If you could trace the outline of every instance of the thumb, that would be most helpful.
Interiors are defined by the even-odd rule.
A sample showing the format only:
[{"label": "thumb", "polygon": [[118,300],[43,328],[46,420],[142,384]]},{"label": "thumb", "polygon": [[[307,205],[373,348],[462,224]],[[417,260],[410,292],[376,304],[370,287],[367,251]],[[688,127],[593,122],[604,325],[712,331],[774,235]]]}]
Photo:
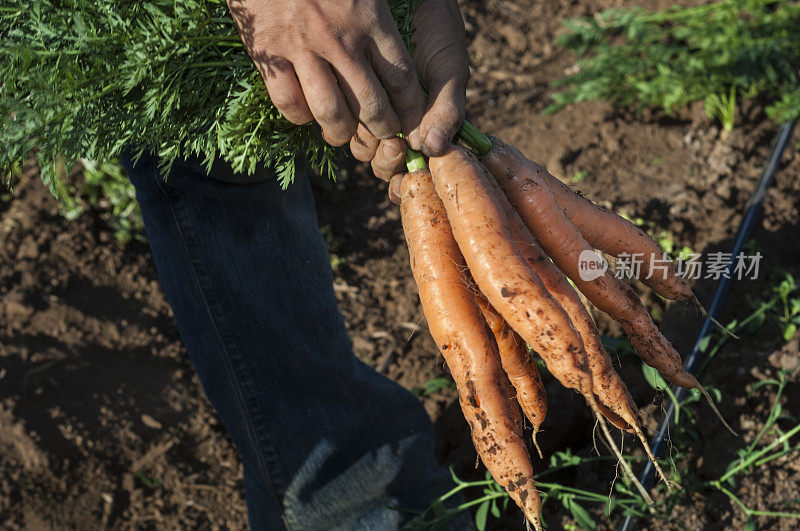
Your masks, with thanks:
[{"label": "thumb", "polygon": [[414,59],[418,73],[430,92],[428,105],[419,127],[422,152],[428,156],[439,156],[446,150],[462,123],[465,115],[466,87],[469,76],[469,62],[467,54],[463,21],[456,2],[447,0],[430,0],[422,3],[415,16],[416,25]]},{"label": "thumb", "polygon": [[454,76],[447,79],[435,79],[430,82],[429,89],[429,104],[420,126],[420,136],[422,140],[421,151],[428,156],[438,156],[443,154],[465,119],[465,93],[467,76],[459,77]]}]

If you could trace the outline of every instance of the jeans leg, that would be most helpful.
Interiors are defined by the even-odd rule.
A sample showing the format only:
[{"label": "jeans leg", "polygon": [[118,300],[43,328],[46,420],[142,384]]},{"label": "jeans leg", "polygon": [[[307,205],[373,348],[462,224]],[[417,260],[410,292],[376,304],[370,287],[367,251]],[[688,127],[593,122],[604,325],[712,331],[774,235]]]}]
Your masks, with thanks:
[{"label": "jeans leg", "polygon": [[393,529],[410,520],[410,514],[390,507],[421,511],[452,485],[448,474],[435,463],[432,426],[422,406],[412,394],[355,359],[334,295],[329,255],[318,229],[311,191],[306,178],[300,177],[284,192],[273,178],[249,184],[234,184],[210,178],[196,163],[177,163],[165,182],[151,157],[145,156],[134,167],[128,158],[125,162],[137,191],[157,269],[193,364],[210,399],[242,455],[249,513],[253,529],[355,529]]}]

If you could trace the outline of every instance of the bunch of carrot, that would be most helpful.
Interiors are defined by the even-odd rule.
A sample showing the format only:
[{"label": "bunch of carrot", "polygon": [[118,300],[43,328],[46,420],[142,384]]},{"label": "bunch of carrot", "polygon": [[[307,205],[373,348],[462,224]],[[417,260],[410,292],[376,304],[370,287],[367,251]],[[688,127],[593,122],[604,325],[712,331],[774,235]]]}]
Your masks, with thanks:
[{"label": "bunch of carrot", "polygon": [[[514,148],[494,138],[480,156],[454,145],[444,155],[428,160],[430,169],[413,170],[402,179],[400,198],[403,227],[411,255],[411,266],[431,333],[445,359],[455,381],[462,410],[468,422],[476,450],[490,473],[509,493],[536,529],[541,529],[541,503],[533,479],[532,466],[522,430],[522,414],[533,425],[533,443],[542,456],[535,437],[548,409],[543,384],[527,347],[543,360],[551,374],[564,386],[577,390],[585,399],[629,480],[650,504],[652,498],[636,480],[610,434],[605,421],[638,437],[669,489],[675,486],[664,474],[652,454],[639,422],[637,407],[604,348],[594,322],[568,279],[596,306],[622,325],[640,357],[670,382],[708,394],[699,382],[684,369],[679,354],[659,331],[631,287],[607,270],[586,281],[579,273],[580,253],[599,249],[611,255],[638,253],[643,259],[643,273],[657,268],[662,274],[641,279],[658,294],[669,299],[698,301],[685,281],[677,275],[671,263],[663,261],[662,249],[642,230],[617,215],[597,206],[571,189]],[[409,170],[425,165],[411,155]]]}]

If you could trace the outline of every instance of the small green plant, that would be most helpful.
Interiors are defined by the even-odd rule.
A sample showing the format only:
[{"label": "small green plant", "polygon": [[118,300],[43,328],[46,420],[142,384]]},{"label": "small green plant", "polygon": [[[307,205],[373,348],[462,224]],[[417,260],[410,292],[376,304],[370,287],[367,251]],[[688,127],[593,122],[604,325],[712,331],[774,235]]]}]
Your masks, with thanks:
[{"label": "small green plant", "polygon": [[79,192],[70,186],[64,200],[60,205],[62,215],[71,221],[84,213],[87,207],[109,212],[108,223],[114,231],[116,240],[122,244],[132,240],[146,241],[143,222],[134,188],[117,160],[105,163],[83,160],[83,168],[84,184]]},{"label": "small green plant", "polygon": [[723,124],[723,128],[727,131],[731,131],[734,125],[736,106],[736,89],[732,86],[729,94],[719,94],[715,93],[707,95],[704,102],[706,113],[709,118],[717,118]]},{"label": "small green plant", "polygon": [[[761,387],[772,387],[776,389],[771,409],[763,427],[751,443],[738,451],[738,458],[730,463],[724,473],[718,478],[706,483],[706,487],[715,489],[727,496],[734,503],[748,516],[748,522],[755,516],[769,516],[779,518],[789,518],[800,519],[800,513],[793,512],[756,510],[746,506],[731,490],[736,486],[736,479],[741,475],[750,473],[756,468],[776,459],[795,453],[800,452],[800,444],[790,444],[791,439],[800,432],[800,424],[795,425],[787,431],[783,431],[778,425],[779,420],[787,420],[797,423],[796,418],[784,412],[781,402],[781,398],[788,383],[788,374],[782,370],[778,380],[772,379],[759,381],[751,387],[748,397],[756,390]],[[774,436],[770,443],[763,444],[765,439],[769,434]]]},{"label": "small green plant", "polygon": [[[594,530],[598,526],[587,507],[599,504],[605,514],[633,515],[639,518],[655,522],[670,519],[670,508],[683,498],[695,492],[716,491],[726,496],[751,519],[758,516],[800,519],[800,512],[760,510],[747,507],[734,492],[737,480],[760,466],[780,458],[800,452],[800,444],[795,439],[800,433],[800,424],[782,408],[781,399],[789,382],[788,374],[782,370],[778,378],[759,381],[750,387],[748,398],[761,388],[775,388],[775,394],[763,428],[749,444],[737,450],[737,456],[718,478],[699,482],[689,469],[673,467],[673,479],[679,480],[687,490],[667,493],[659,500],[651,512],[640,495],[620,482],[615,482],[612,496],[607,492],[596,492],[546,481],[547,477],[557,472],[598,461],[613,462],[615,457],[607,455],[586,456],[574,454],[570,449],[551,455],[548,468],[534,476],[544,506],[550,501],[557,501],[569,512],[582,530]],[[479,531],[486,529],[489,517],[499,518],[510,502],[508,495],[487,472],[483,480],[463,481],[450,469],[455,487],[432,503],[425,511],[418,513],[406,529],[413,531],[445,529],[456,513],[474,509],[475,525]],[[686,455],[691,439],[673,441],[673,458]],[[448,506],[446,501],[458,494],[472,494],[472,498],[458,505]],[[788,421],[796,424],[784,432],[777,424]],[[637,462],[645,458],[625,458],[630,462]],[[671,464],[666,460],[661,460],[664,466]]]},{"label": "small green plant", "polygon": [[451,378],[437,378],[426,381],[423,385],[423,387],[415,387],[411,389],[411,392],[418,396],[427,396],[447,387],[454,389],[456,388],[455,383]]},{"label": "small green plant", "polygon": [[685,245],[681,246],[675,241],[675,236],[669,231],[656,229],[654,225],[651,225],[648,232],[660,246],[662,250],[668,254],[673,260],[686,260],[696,253],[694,251],[690,246]]},{"label": "small green plant", "polygon": [[[759,329],[768,321],[777,324],[781,329],[781,335],[784,341],[790,341],[796,333],[797,325],[800,321],[800,288],[791,274],[784,272],[784,277],[771,290],[772,295],[769,299],[750,302],[755,311],[740,321],[734,320],[727,324],[727,328],[733,332],[746,331],[751,334]],[[713,359],[730,337],[725,334],[716,334],[712,333],[702,339],[700,349],[706,354],[706,358],[698,371],[703,370],[709,362]],[[712,341],[716,336],[716,340],[712,346]]]},{"label": "small green plant", "polygon": [[[615,483],[615,490],[619,496],[609,496],[607,492],[594,492],[545,481],[542,479],[556,472],[598,461],[614,461],[614,456],[578,456],[568,450],[563,452],[556,452],[550,457],[549,468],[533,476],[544,505],[550,501],[558,501],[567,509],[583,529],[595,529],[596,524],[583,504],[587,503],[601,505],[608,512],[618,512],[623,515],[633,514],[645,517],[647,504],[638,496],[620,483]],[[501,514],[508,506],[510,498],[505,490],[497,484],[487,471],[483,480],[467,481],[460,479],[451,468],[451,476],[456,486],[433,502],[426,510],[418,514],[406,527],[405,531],[415,531],[444,529],[453,516],[463,511],[475,509],[475,526],[480,531],[485,531],[489,516],[500,518]],[[453,507],[448,507],[446,501],[458,494],[476,491],[481,492],[478,496]],[[640,458],[625,458],[632,463]]]},{"label": "small green plant", "polygon": [[673,233],[667,230],[659,228],[654,222],[648,221],[640,217],[632,218],[623,215],[624,218],[633,223],[647,232],[653,240],[657,242],[661,249],[669,255],[674,260],[685,260],[695,254],[693,249],[687,245],[679,246]]},{"label": "small green plant", "polygon": [[337,269],[341,264],[345,263],[345,259],[339,255],[344,243],[335,233],[332,226],[329,224],[320,225],[320,231],[327,245],[330,257],[330,261],[332,269]]},{"label": "small green plant", "polygon": [[649,11],[639,8],[623,8],[606,10],[594,17],[566,20],[566,32],[558,41],[561,46],[576,51],[580,56],[578,72],[554,83],[567,90],[554,95],[551,112],[573,103],[588,100],[606,100],[621,105],[635,105],[640,110],[649,106],[659,107],[669,115],[695,101],[703,102],[708,116],[718,119],[727,131],[733,128],[737,104],[757,97],[767,104],[766,112],[774,121],[781,122],[800,116],[800,88],[797,73],[800,68],[800,5],[786,0],[723,0],[714,3],[691,7],[674,7],[661,11]]},{"label": "small green plant", "polygon": [[[755,310],[741,321],[733,320],[725,327],[732,332],[737,333],[743,330],[753,333],[765,323],[770,317],[782,327],[782,336],[785,341],[791,340],[796,332],[796,327],[800,320],[800,299],[791,296],[799,289],[792,276],[786,272],[784,279],[772,289],[774,293],[772,297],[755,305]],[[689,390],[688,395],[685,399],[679,402],[667,383],[656,370],[642,362],[642,372],[645,379],[652,388],[666,393],[675,406],[674,421],[677,426],[680,422],[680,414],[683,409],[691,417],[691,410],[681,408],[691,403],[699,401],[702,397],[696,389]],[[716,329],[712,329],[711,333],[702,339],[699,346],[701,351],[706,354],[706,358],[700,368],[701,372],[708,363],[730,339],[730,335],[722,333]],[[721,401],[722,393],[717,389],[707,385],[707,389],[714,397],[717,402]],[[779,312],[776,308],[782,302],[783,313]],[[603,338],[604,344],[610,340]],[[712,347],[712,341],[716,339]]]},{"label": "small green plant", "polygon": [[[702,394],[696,389],[692,389],[688,390],[687,395],[683,400],[679,401],[669,385],[658,372],[657,370],[642,362],[641,366],[643,375],[648,384],[654,389],[666,393],[674,405],[674,421],[676,425],[680,425],[681,415],[683,411],[689,418],[693,417],[692,410],[684,407],[692,403],[699,402],[703,399]],[[720,390],[707,384],[704,388],[712,395],[716,402],[722,402],[722,394]]]},{"label": "small green plant", "polygon": [[782,304],[782,314],[778,315],[778,320],[782,329],[782,336],[784,340],[788,342],[796,335],[797,329],[800,324],[800,297],[795,296],[798,287],[792,275],[787,274],[786,277],[775,290]]},{"label": "small green plant", "polygon": [[134,477],[144,486],[150,488],[155,488],[162,484],[162,479],[158,477],[154,476],[150,476],[143,471],[144,470],[140,470],[135,473]]},{"label": "small green plant", "polygon": [[688,259],[695,254],[694,250],[689,246],[685,245],[678,247],[673,240],[671,235],[662,235],[658,240],[659,244],[664,251],[674,259],[684,261]]},{"label": "small green plant", "polygon": [[581,182],[588,176],[588,172],[584,171],[576,171],[573,175],[572,179],[571,180],[572,184],[577,184]]}]

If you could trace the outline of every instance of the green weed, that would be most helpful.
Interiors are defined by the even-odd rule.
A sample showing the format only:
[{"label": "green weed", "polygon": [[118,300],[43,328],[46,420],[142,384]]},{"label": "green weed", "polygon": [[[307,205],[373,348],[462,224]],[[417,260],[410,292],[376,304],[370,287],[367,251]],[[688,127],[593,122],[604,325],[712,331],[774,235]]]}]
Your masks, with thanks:
[{"label": "green weed", "polygon": [[787,0],[723,0],[714,3],[691,7],[672,7],[662,11],[648,11],[641,8],[619,8],[606,10],[593,17],[565,21],[566,31],[558,41],[561,46],[577,52],[580,57],[577,72],[554,84],[567,90],[553,95],[553,103],[546,109],[551,112],[573,103],[588,100],[606,100],[623,106],[634,105],[640,110],[651,105],[671,114],[695,101],[703,102],[708,116],[718,119],[726,130],[733,129],[737,105],[757,97],[766,103],[766,113],[778,123],[800,116],[800,88],[797,73],[800,68],[800,6]]},{"label": "green weed", "polygon": [[581,182],[588,176],[588,172],[584,171],[576,171],[573,175],[572,179],[571,180],[572,184],[577,184]]},{"label": "green weed", "polygon": [[672,232],[661,228],[653,222],[644,219],[640,217],[632,218],[623,214],[619,214],[624,218],[641,228],[659,245],[661,249],[665,252],[674,260],[685,260],[692,256],[695,252],[690,246],[684,245],[680,246]]},{"label": "green weed", "polygon": [[429,380],[423,384],[423,387],[417,387],[411,388],[411,392],[418,396],[428,396],[442,389],[450,387],[450,388],[455,389],[455,382],[449,378],[437,378],[435,379]]},{"label": "green weed", "polygon": [[83,160],[84,170],[83,174],[85,182],[79,190],[74,186],[67,186],[67,192],[59,206],[62,215],[69,220],[74,220],[90,208],[108,213],[107,220],[114,233],[116,240],[121,243],[126,243],[132,240],[146,241],[143,221],[135,193],[135,189],[117,160],[101,163]]},{"label": "green weed", "polygon": [[329,224],[320,225],[320,231],[327,245],[330,257],[330,261],[332,269],[338,268],[341,264],[345,263],[345,259],[340,256],[339,253],[342,249],[344,244],[343,240],[336,235],[331,225]]},{"label": "green weed", "polygon": [[140,470],[133,475],[143,486],[150,488],[155,488],[162,484],[162,479],[158,477],[154,476],[148,476],[144,471]]}]

